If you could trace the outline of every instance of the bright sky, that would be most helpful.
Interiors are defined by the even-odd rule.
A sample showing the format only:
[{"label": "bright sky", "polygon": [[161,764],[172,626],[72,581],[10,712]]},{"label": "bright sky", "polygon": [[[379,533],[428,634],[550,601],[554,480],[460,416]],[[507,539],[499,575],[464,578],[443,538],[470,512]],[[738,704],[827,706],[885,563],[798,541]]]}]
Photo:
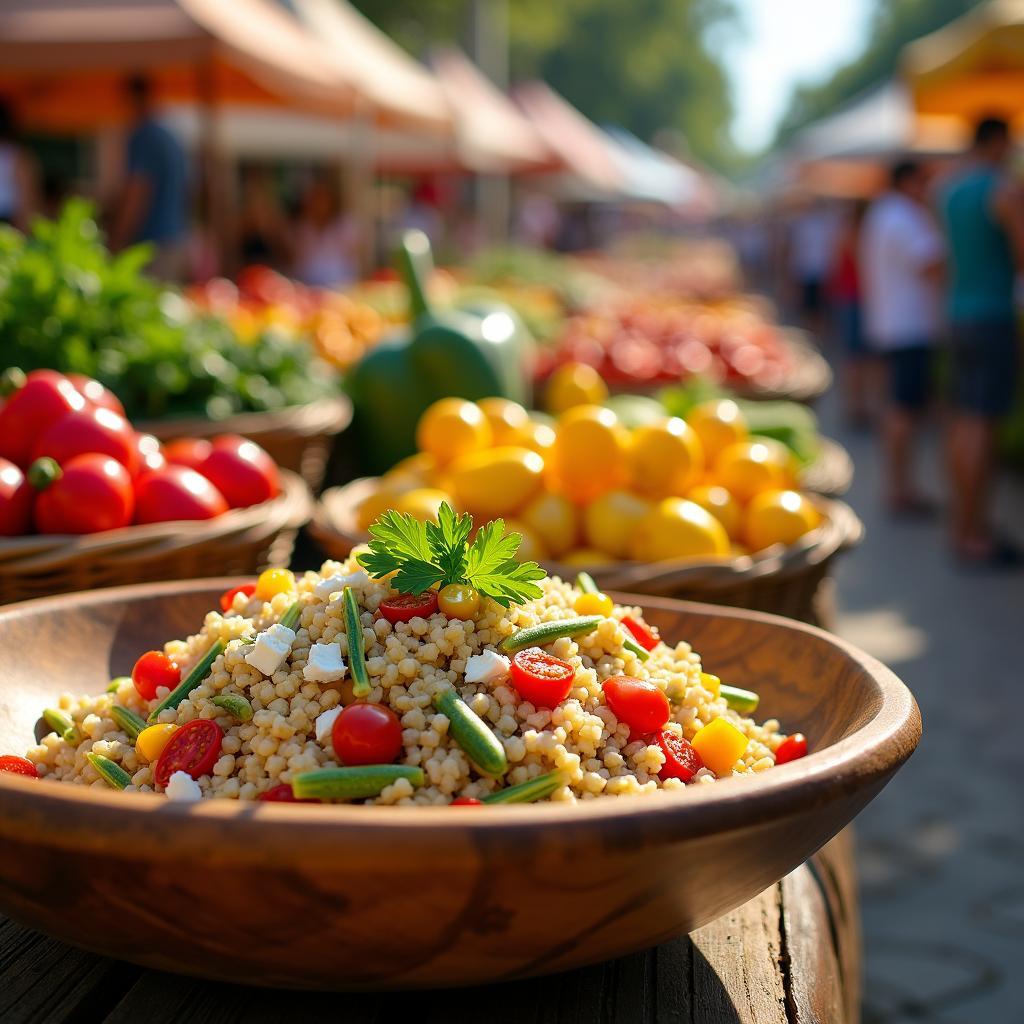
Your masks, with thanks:
[{"label": "bright sky", "polygon": [[746,32],[714,40],[722,46],[733,85],[736,113],[732,133],[739,146],[748,149],[758,149],[770,141],[777,123],[785,111],[792,88],[800,82],[821,80],[834,67],[858,53],[864,39],[873,5],[872,0],[737,0],[736,5]]}]

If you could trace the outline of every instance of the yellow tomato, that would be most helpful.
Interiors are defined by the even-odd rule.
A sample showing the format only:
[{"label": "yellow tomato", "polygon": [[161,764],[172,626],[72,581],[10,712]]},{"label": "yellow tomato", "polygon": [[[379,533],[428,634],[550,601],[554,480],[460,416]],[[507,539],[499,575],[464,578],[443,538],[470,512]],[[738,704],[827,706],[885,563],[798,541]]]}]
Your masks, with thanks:
[{"label": "yellow tomato", "polygon": [[779,458],[779,453],[763,441],[748,441],[730,445],[720,453],[715,464],[714,474],[720,484],[732,493],[738,501],[745,503],[762,491],[783,489],[787,483],[787,467]]},{"label": "yellow tomato", "polygon": [[704,508],[722,523],[730,537],[734,539],[739,536],[742,524],[743,511],[739,503],[726,488],[712,484],[698,484],[690,489],[684,497]]},{"label": "yellow tomato", "polygon": [[756,435],[752,435],[749,440],[753,442],[761,443],[767,447],[772,455],[773,460],[779,464],[783,471],[785,480],[784,486],[788,488],[796,487],[801,469],[800,464],[792,450],[777,439]]},{"label": "yellow tomato", "polygon": [[608,398],[608,389],[598,371],[589,365],[581,363],[567,363],[554,371],[549,380],[545,392],[545,405],[551,413],[559,414],[580,405],[599,405]]},{"label": "yellow tomato", "polygon": [[396,511],[410,515],[421,521],[437,521],[440,506],[444,501],[453,504],[451,495],[444,491],[431,488],[417,488],[406,492],[396,498],[393,506]]},{"label": "yellow tomato", "polygon": [[585,539],[589,545],[616,558],[623,559],[629,557],[633,538],[637,525],[651,509],[651,502],[628,491],[616,490],[603,495],[586,507],[583,514]]},{"label": "yellow tomato", "polygon": [[614,564],[615,559],[604,552],[591,548],[578,548],[568,552],[560,558],[560,563],[567,567],[583,569],[590,567]]},{"label": "yellow tomato", "polygon": [[139,757],[147,762],[152,763],[158,760],[174,732],[179,728],[175,723],[165,723],[150,726],[140,732],[135,742],[135,750]]},{"label": "yellow tomato", "polygon": [[529,431],[530,421],[528,412],[522,405],[502,397],[489,397],[477,402],[491,429],[493,444],[498,445],[522,445]]},{"label": "yellow tomato", "polygon": [[724,528],[718,520],[698,504],[679,498],[666,498],[653,507],[647,515],[637,524],[631,549],[632,556],[637,560],[647,562],[674,559],[718,557],[728,556],[730,550],[728,537]]},{"label": "yellow tomato", "polygon": [[438,596],[438,609],[449,618],[465,620],[474,618],[481,608],[481,595],[476,589],[465,584],[450,584],[440,589]]},{"label": "yellow tomato", "polygon": [[546,551],[553,557],[559,557],[571,548],[576,540],[578,530],[577,511],[574,505],[562,495],[543,492],[531,500],[521,511],[518,518],[524,524],[537,536]]},{"label": "yellow tomato", "polygon": [[817,508],[808,498],[796,491],[788,490],[763,491],[751,501],[745,512],[743,538],[750,550],[758,551],[775,544],[789,545],[820,524],[821,516]]},{"label": "yellow tomato", "polygon": [[382,479],[389,488],[394,489],[398,486],[408,483],[417,486],[429,485],[433,479],[437,470],[437,465],[434,457],[424,451],[401,460],[383,475]]},{"label": "yellow tomato", "polygon": [[737,403],[729,399],[719,399],[701,403],[694,407],[686,417],[688,423],[700,439],[708,465],[713,464],[718,455],[729,445],[746,440],[749,433],[747,422]]},{"label": "yellow tomato", "polygon": [[544,460],[537,453],[525,448],[506,446],[463,455],[451,465],[448,479],[454,496],[461,506],[475,515],[491,518],[513,512],[522,507],[540,489],[544,468]]},{"label": "yellow tomato", "polygon": [[476,404],[459,398],[445,398],[434,403],[423,414],[417,426],[416,439],[419,449],[433,457],[438,465],[443,465],[465,454],[487,448],[491,442],[491,429],[483,412]]},{"label": "yellow tomato", "polygon": [[578,615],[583,616],[597,615],[610,616],[614,607],[612,599],[604,593],[590,593],[581,593],[575,600],[574,609]]},{"label": "yellow tomato", "polygon": [[674,417],[661,422],[639,427],[631,434],[630,459],[634,490],[653,498],[680,497],[699,475],[703,467],[703,455],[700,441],[695,432],[680,418]]},{"label": "yellow tomato", "polygon": [[558,422],[555,442],[547,462],[555,490],[577,504],[585,505],[607,492],[622,487],[626,482],[628,475],[628,434],[612,410],[592,405],[581,405],[566,412]]},{"label": "yellow tomato", "polygon": [[519,533],[522,538],[516,557],[520,562],[527,561],[541,562],[549,556],[540,536],[526,523],[518,519],[506,519],[505,524],[505,535],[512,533]]},{"label": "yellow tomato", "polygon": [[556,435],[554,428],[546,423],[531,420],[523,428],[520,444],[542,455],[546,456],[554,446]]},{"label": "yellow tomato", "polygon": [[290,570],[281,568],[270,568],[261,573],[257,580],[255,596],[262,601],[270,601],[276,594],[294,591],[295,587],[295,579],[293,574]]}]

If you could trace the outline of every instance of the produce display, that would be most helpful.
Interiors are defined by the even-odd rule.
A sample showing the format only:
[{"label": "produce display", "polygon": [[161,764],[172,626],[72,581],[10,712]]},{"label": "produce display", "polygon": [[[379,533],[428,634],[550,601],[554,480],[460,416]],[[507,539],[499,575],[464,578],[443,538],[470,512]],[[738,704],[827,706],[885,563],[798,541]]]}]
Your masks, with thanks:
[{"label": "produce display", "polygon": [[305,341],[292,340],[282,331],[268,328],[243,339],[220,317],[197,313],[183,297],[141,273],[150,253],[143,245],[112,255],[105,247],[88,203],[73,199],[56,221],[37,220],[29,236],[0,225],[0,351],[3,363],[27,370],[46,368],[93,377],[119,396],[129,416],[141,419],[198,413],[219,420],[240,412],[273,410],[337,393],[333,371]]},{"label": "produce display", "polygon": [[377,480],[356,511],[363,530],[389,507],[422,519],[435,518],[442,501],[478,516],[506,516],[509,528],[523,535],[526,556],[573,566],[592,567],[620,560],[647,562],[680,559],[723,560],[778,545],[791,545],[821,524],[821,515],[812,499],[794,488],[799,467],[792,453],[776,439],[754,435],[738,405],[729,399],[715,399],[695,405],[684,418],[666,416],[638,418],[631,430],[611,407],[585,403],[598,395],[591,368],[577,367],[571,380],[552,379],[558,400],[568,403],[557,420],[548,421],[507,400],[493,397],[475,403],[453,398],[437,401],[422,417],[417,429],[418,454],[402,461]]},{"label": "produce display", "polygon": [[0,538],[33,534],[89,534],[138,524],[211,519],[233,509],[259,504],[277,496],[281,487],[277,465],[263,449],[245,438],[227,434],[208,440],[184,439],[162,446],[154,436],[134,431],[118,398],[97,381],[81,375],[66,376],[48,368],[23,373],[9,369],[4,380],[9,390],[0,407]]},{"label": "produce display", "polygon": [[435,524],[390,511],[372,525],[370,551],[298,577],[278,568],[224,594],[193,636],[140,654],[130,677],[114,679],[104,694],[88,697],[60,696],[41,716],[50,730],[25,758],[7,754],[0,769],[69,784],[161,793],[171,800],[364,801],[377,804],[474,805],[646,794],[756,774],[807,753],[803,735],[783,736],[775,719],[756,724],[757,693],[729,686],[703,670],[698,656],[684,641],[670,646],[644,621],[642,608],[617,606],[584,575],[573,586],[516,557],[520,541],[499,519],[474,530],[473,519],[442,504]]}]

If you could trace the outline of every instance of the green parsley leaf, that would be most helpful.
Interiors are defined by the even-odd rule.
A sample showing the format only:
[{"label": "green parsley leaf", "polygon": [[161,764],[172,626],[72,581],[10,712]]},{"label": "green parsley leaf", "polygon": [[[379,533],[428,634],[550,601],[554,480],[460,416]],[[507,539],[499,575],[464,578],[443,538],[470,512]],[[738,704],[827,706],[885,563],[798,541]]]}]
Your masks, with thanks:
[{"label": "green parsley leaf", "polygon": [[507,608],[513,603],[522,603],[527,600],[540,598],[544,591],[534,582],[546,578],[546,572],[534,562],[519,563],[515,557],[523,538],[519,533],[504,534],[504,521],[498,518],[480,529],[469,550],[464,580],[485,595]]},{"label": "green parsley leaf", "polygon": [[444,578],[450,581],[460,580],[463,576],[466,564],[466,546],[473,524],[473,518],[467,514],[458,515],[447,503],[442,503],[439,510],[438,523],[428,522],[426,528],[429,546],[434,559]]}]

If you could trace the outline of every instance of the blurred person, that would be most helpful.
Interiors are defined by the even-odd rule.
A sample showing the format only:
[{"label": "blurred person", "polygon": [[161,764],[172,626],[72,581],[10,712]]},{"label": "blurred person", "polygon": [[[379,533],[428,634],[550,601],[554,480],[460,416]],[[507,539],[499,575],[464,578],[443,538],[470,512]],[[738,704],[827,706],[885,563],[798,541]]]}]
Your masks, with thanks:
[{"label": "blurred person", "polygon": [[326,288],[347,285],[356,281],[359,273],[358,229],[353,219],[344,214],[338,188],[327,174],[317,174],[310,182],[301,197],[298,217],[293,234],[293,273],[296,278],[309,286]]},{"label": "blurred person", "polygon": [[932,503],[920,493],[914,482],[912,467],[914,434],[929,404],[933,348],[941,332],[941,301],[940,284],[944,258],[943,237],[926,203],[928,180],[924,168],[914,160],[899,161],[890,172],[890,189],[873,203],[864,218],[859,249],[867,342],[884,357],[888,370],[888,396],[883,421],[883,440],[888,505],[893,514],[919,516],[934,512]]},{"label": "blurred person", "polygon": [[963,169],[948,181],[940,194],[940,206],[950,252],[951,276],[948,298],[951,340],[951,403],[954,409],[947,442],[952,482],[952,541],[956,554],[969,562],[1016,564],[1021,561],[1021,551],[994,535],[989,517],[995,458],[996,430],[1000,419],[1012,410],[1018,377],[1019,359],[1014,292],[1017,272],[1024,264],[1024,197],[1004,171],[1012,147],[1007,122],[992,117],[977,124],[973,145]]},{"label": "blurred person", "polygon": [[535,248],[549,249],[553,247],[559,232],[560,222],[560,215],[557,204],[548,196],[540,192],[526,192],[520,196],[515,213],[515,236],[522,244]]},{"label": "blurred person", "polygon": [[262,264],[278,267],[284,263],[287,232],[282,209],[274,190],[271,176],[267,168],[250,165],[243,170],[241,188],[241,198],[238,222],[238,246],[243,265]]},{"label": "blurred person", "polygon": [[833,210],[825,201],[817,200],[798,213],[790,225],[788,266],[792,279],[798,290],[798,305],[805,326],[817,335],[815,341],[820,341],[826,310],[826,285],[832,268],[837,232],[837,221]]},{"label": "blurred person", "polygon": [[443,241],[444,219],[441,212],[443,196],[441,187],[437,180],[430,176],[424,176],[418,180],[409,194],[398,225],[398,238],[407,230],[417,229],[423,231],[429,239],[433,247],[438,248]]},{"label": "blurred person", "polygon": [[0,101],[0,223],[7,223],[23,231],[27,230],[37,206],[37,184],[36,165],[30,154],[18,137],[12,110],[6,103]]}]

